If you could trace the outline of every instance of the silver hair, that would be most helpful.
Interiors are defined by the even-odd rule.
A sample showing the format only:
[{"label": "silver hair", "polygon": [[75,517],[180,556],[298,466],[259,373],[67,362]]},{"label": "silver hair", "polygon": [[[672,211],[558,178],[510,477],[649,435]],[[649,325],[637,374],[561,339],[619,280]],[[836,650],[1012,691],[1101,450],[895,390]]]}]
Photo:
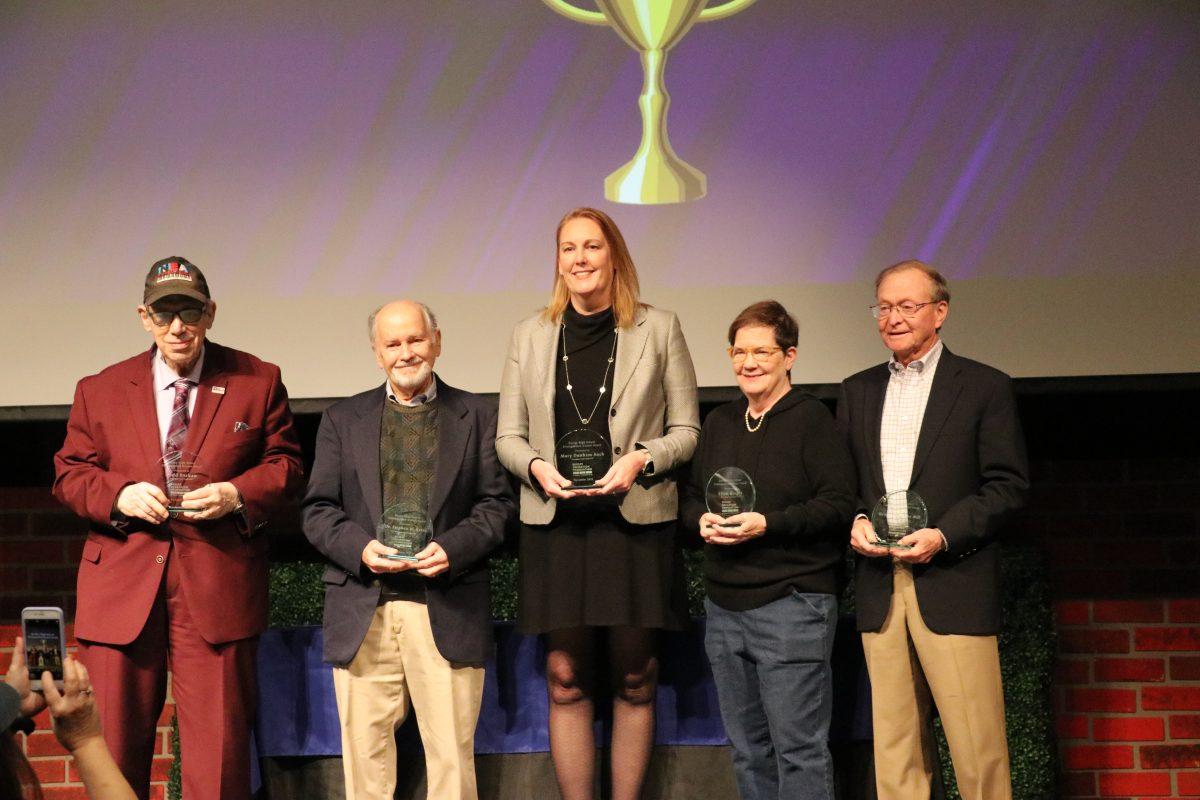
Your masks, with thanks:
[{"label": "silver hair", "polygon": [[[429,306],[424,303],[417,301],[408,301],[414,303],[421,309],[427,329],[432,333],[439,330],[436,316]],[[389,304],[394,301],[390,301],[372,310],[368,317],[368,334],[370,341],[374,342],[375,338],[375,324],[377,316],[384,306]]]}]

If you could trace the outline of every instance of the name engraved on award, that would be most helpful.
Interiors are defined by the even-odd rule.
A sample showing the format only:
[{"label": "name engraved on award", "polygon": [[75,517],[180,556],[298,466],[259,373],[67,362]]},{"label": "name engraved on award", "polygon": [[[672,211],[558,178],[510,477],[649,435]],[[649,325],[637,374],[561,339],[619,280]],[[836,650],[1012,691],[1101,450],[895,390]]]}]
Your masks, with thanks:
[{"label": "name engraved on award", "polygon": [[[753,481],[748,473],[737,467],[728,466],[716,470],[710,477],[706,485],[706,506],[709,512],[726,518],[754,510],[756,499],[756,489]],[[717,527],[737,527],[736,524],[722,525],[718,523]]]},{"label": "name engraved on award", "polygon": [[178,451],[164,456],[159,462],[163,469],[166,482],[166,492],[168,500],[167,510],[173,517],[189,510],[183,507],[183,496],[210,483],[210,474],[194,452],[187,451]]},{"label": "name engraved on award", "polygon": [[611,466],[611,459],[609,443],[604,436],[594,431],[584,428],[569,432],[560,439],[555,448],[555,465],[560,474],[572,482],[570,489],[592,488]]}]

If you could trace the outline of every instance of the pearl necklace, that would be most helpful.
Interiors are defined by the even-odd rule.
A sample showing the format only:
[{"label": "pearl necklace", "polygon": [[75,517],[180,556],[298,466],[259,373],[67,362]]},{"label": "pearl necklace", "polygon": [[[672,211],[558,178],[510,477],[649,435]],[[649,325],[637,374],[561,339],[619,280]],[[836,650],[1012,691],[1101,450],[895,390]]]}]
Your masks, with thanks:
[{"label": "pearl necklace", "polygon": [[758,419],[758,424],[751,428],[750,419],[750,411],[748,403],[744,418],[745,426],[748,432],[753,433],[760,429],[768,413],[766,410]]},{"label": "pearl necklace", "polygon": [[583,425],[587,425],[596,412],[606,390],[606,384],[608,376],[614,362],[617,343],[617,337],[618,329],[614,328],[613,348],[607,360],[607,366],[599,388],[597,398],[589,415],[585,418],[581,413],[573,392],[573,387],[569,372],[569,356],[567,355],[566,326],[564,321],[561,326],[563,362],[566,381],[566,388],[577,416]]}]

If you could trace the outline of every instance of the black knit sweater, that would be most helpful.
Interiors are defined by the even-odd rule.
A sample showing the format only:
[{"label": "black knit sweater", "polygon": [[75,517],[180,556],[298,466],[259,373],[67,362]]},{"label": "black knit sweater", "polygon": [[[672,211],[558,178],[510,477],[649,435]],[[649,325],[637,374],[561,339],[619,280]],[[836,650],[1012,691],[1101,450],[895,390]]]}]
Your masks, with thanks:
[{"label": "black knit sweater", "polygon": [[699,517],[706,511],[704,495],[708,478],[719,468],[733,465],[747,471],[755,483],[757,498],[754,510],[766,516],[767,529],[764,535],[737,545],[705,545],[705,578],[709,599],[725,609],[740,611],[757,608],[787,595],[790,591],[835,593],[855,507],[855,471],[850,457],[825,406],[811,394],[794,389],[774,404],[755,433],[748,431],[743,419],[748,404],[745,397],[712,410],[704,422],[688,480],[683,487],[680,524],[688,535],[699,537]]}]

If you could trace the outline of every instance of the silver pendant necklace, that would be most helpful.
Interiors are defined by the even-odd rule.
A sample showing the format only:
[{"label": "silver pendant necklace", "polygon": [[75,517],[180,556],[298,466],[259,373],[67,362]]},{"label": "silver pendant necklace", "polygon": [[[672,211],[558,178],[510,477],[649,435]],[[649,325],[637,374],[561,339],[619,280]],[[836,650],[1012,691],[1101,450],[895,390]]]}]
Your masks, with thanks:
[{"label": "silver pendant necklace", "polygon": [[596,412],[603,396],[606,392],[606,384],[608,376],[614,362],[617,343],[617,337],[618,329],[614,328],[614,334],[613,345],[599,389],[597,398],[588,416],[584,417],[581,413],[573,392],[573,386],[569,371],[569,357],[567,353],[566,330],[565,321],[561,325],[562,347],[562,360],[564,364],[564,370],[566,381],[566,388],[577,416],[583,425],[587,425]]}]

